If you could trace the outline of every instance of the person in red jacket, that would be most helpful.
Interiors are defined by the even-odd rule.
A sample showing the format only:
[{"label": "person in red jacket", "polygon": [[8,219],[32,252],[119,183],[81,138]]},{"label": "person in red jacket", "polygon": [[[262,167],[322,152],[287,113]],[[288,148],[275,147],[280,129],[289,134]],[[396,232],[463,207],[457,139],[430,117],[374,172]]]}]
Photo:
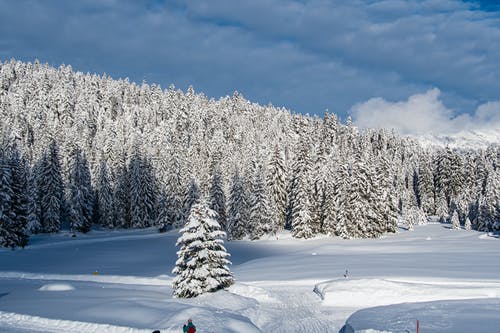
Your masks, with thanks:
[{"label": "person in red jacket", "polygon": [[193,324],[192,319],[188,319],[188,321],[187,325],[184,325],[183,328],[183,332],[188,333],[195,333],[196,331],[196,326]]}]

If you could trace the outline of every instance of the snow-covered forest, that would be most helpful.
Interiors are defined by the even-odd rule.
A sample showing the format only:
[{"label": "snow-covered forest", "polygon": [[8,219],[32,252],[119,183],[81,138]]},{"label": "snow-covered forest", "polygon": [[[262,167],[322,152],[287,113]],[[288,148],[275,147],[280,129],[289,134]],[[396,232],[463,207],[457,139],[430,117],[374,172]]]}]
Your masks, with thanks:
[{"label": "snow-covered forest", "polygon": [[165,90],[154,84],[137,84],[108,77],[74,72],[70,66],[55,68],[37,62],[29,64],[14,60],[0,63],[0,241],[4,247],[25,246],[31,233],[56,232],[63,228],[86,233],[94,224],[106,228],[141,228],[155,226],[162,230],[184,226],[192,205],[206,198],[229,239],[257,239],[288,227],[296,238],[308,238],[320,233],[348,238],[377,237],[387,232],[395,232],[398,223],[405,223],[410,230],[414,224],[425,223],[427,215],[436,215],[454,225],[485,231],[500,229],[500,149],[498,145],[482,150],[425,149],[414,141],[387,130],[358,130],[348,118],[343,125],[335,114],[325,113],[323,118],[293,114],[285,109],[251,103],[238,93],[216,100],[208,98],[190,87],[185,93],[172,86]]}]

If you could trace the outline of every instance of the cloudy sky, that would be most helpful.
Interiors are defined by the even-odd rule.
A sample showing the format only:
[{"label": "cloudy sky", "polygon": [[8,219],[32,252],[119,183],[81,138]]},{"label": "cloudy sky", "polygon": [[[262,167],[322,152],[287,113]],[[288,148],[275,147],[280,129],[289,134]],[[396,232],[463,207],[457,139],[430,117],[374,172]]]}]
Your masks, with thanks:
[{"label": "cloudy sky", "polygon": [[165,88],[172,83],[184,90],[191,84],[197,91],[216,98],[238,91],[251,101],[285,107],[296,113],[323,114],[325,108],[339,115],[343,121],[350,114],[359,126],[396,127],[405,132],[452,131],[467,128],[487,127],[500,128],[500,7],[493,1],[426,0],[422,1],[388,0],[384,1],[362,0],[337,1],[317,0],[254,0],[250,1],[228,0],[195,1],[191,0],[0,0],[0,61],[14,58],[26,61],[37,59],[52,65],[71,64],[75,70],[110,74],[113,78],[127,77],[136,82],[158,83]]}]

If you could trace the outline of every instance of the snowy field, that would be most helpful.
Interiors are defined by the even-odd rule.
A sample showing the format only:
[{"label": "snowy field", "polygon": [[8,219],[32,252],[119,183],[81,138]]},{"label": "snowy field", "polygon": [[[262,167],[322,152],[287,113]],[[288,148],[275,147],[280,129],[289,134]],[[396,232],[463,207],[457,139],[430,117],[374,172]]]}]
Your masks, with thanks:
[{"label": "snowy field", "polygon": [[[375,240],[346,240],[323,238],[297,241],[284,232],[278,240],[242,241],[226,243],[233,263],[232,269],[237,282],[228,290],[191,299],[172,299],[171,273],[175,260],[177,232],[159,234],[155,230],[119,231],[95,231],[73,238],[67,233],[32,237],[29,246],[23,250],[0,250],[0,332],[9,333],[58,332],[151,332],[155,329],[165,332],[182,332],[182,324],[191,317],[201,333],[301,332],[305,333],[326,332],[415,332],[416,319],[420,321],[420,333],[449,332],[500,332],[500,238],[472,231],[452,230],[446,225],[430,224]],[[347,268],[348,278],[343,277]]]}]

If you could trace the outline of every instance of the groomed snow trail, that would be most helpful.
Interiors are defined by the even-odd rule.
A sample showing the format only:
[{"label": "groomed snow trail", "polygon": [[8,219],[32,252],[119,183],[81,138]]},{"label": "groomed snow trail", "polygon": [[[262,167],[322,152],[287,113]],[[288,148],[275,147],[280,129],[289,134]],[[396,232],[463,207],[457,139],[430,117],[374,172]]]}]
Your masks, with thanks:
[{"label": "groomed snow trail", "polygon": [[258,309],[255,314],[247,314],[260,329],[263,332],[288,333],[292,332],[299,333],[337,333],[340,328],[335,324],[332,314],[328,312],[322,312],[321,299],[313,291],[313,285],[301,286],[292,286],[284,284],[282,285],[276,285],[262,286],[263,289],[267,291],[269,298],[274,301],[268,302],[261,302]]}]

